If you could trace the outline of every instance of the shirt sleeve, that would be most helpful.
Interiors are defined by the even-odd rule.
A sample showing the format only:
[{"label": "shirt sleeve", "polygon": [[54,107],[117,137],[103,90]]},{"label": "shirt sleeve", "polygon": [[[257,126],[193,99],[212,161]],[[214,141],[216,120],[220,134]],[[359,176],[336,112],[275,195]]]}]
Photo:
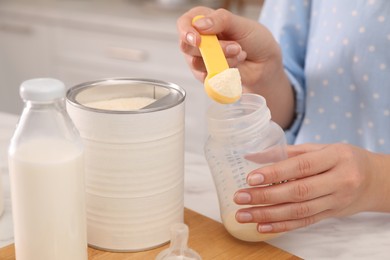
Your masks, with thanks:
[{"label": "shirt sleeve", "polygon": [[292,124],[285,132],[288,143],[293,144],[302,123],[305,111],[305,96],[306,92],[304,72],[305,64],[305,59],[307,44],[307,40],[310,22],[310,7],[311,5],[309,0],[267,0],[264,5],[260,17],[259,21],[270,30],[276,40],[280,45],[283,57],[283,63],[285,70],[294,89],[296,105],[295,108],[295,118]]}]

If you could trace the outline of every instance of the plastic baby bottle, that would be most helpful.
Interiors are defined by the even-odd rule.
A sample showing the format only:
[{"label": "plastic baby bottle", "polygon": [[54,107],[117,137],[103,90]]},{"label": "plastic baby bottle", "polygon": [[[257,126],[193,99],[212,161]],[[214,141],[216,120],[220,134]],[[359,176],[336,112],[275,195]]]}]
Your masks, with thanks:
[{"label": "plastic baby bottle", "polygon": [[240,189],[249,187],[246,182],[247,175],[250,171],[283,159],[287,157],[285,149],[286,145],[286,140],[283,130],[275,123],[271,119],[270,112],[263,97],[255,94],[243,94],[240,100],[232,104],[224,105],[213,103],[209,108],[207,112],[207,118],[209,137],[205,145],[205,153],[218,195],[221,217],[224,225],[228,232],[235,237],[241,240],[254,242],[259,241],[263,241],[277,236],[279,234],[266,234],[257,232],[257,223],[238,223],[234,217],[238,209],[245,206],[238,205],[233,201],[233,197],[236,191]]},{"label": "plastic baby bottle", "polygon": [[56,79],[42,78],[29,80],[22,83],[20,90],[20,94],[25,103],[24,109],[11,142],[8,153],[11,188],[11,196],[13,215],[16,259],[21,260],[87,260],[87,254],[84,174],[83,151],[82,142],[76,130],[65,109],[65,85]]}]

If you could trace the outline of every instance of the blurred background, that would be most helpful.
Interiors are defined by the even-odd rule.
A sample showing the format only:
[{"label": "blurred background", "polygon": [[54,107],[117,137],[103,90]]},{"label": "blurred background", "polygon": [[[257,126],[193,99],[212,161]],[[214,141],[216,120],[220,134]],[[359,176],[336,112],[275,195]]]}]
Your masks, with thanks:
[{"label": "blurred background", "polygon": [[67,88],[88,81],[114,77],[157,79],[177,84],[186,90],[186,141],[186,151],[203,154],[203,142],[207,136],[205,121],[206,109],[211,101],[204,92],[202,83],[194,79],[179,49],[176,22],[177,18],[190,8],[200,4],[215,8],[226,8],[235,13],[257,20],[262,2],[258,0],[131,0],[0,0],[0,113],[21,114],[23,104],[19,96],[19,86],[24,80],[40,77],[54,77],[64,82]]},{"label": "blurred background", "polygon": [[134,77],[160,79],[178,84],[185,88],[189,97],[201,88],[192,86],[201,84],[194,80],[178,48],[178,38],[176,30],[176,19],[187,10],[196,5],[204,5],[215,8],[225,8],[257,20],[261,1],[251,0],[0,0],[0,111],[19,114],[23,108],[18,92],[20,83],[27,79],[38,77],[54,77],[64,81],[68,87],[87,81],[109,77]]}]

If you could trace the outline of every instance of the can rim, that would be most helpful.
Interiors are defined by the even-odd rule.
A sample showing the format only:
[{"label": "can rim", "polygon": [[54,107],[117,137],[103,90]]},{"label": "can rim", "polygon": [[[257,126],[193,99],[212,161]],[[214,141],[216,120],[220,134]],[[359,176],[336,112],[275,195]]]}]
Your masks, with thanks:
[{"label": "can rim", "polygon": [[[74,86],[69,89],[66,93],[66,98],[67,102],[76,107],[86,110],[98,113],[121,114],[132,114],[147,113],[164,110],[174,107],[184,102],[186,97],[186,93],[184,89],[176,84],[160,80],[144,78],[105,78],[103,79],[95,80],[82,83]],[[148,84],[156,86],[165,88],[176,91],[180,96],[176,103],[173,103],[168,105],[164,105],[160,107],[150,108],[135,110],[122,111],[116,110],[110,110],[98,109],[85,106],[76,100],[77,95],[83,91],[95,87],[104,85],[108,85],[119,82],[128,82],[134,84]]]}]

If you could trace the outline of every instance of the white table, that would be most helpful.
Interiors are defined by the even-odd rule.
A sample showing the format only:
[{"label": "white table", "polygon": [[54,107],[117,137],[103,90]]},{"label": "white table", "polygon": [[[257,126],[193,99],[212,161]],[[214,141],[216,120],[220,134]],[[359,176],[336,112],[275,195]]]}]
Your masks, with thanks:
[{"label": "white table", "polygon": [[[306,228],[290,232],[267,242],[305,259],[367,259],[371,260],[376,259],[390,259],[390,214],[368,213],[363,213],[347,218],[326,220]],[[185,206],[211,218],[220,221],[217,197],[206,162],[202,154],[194,154],[186,153],[185,184]],[[11,206],[9,191],[9,182],[6,150],[17,121],[17,116],[0,112],[0,172],[3,183],[5,199],[5,212],[0,218],[0,248],[13,242],[13,236]],[[191,140],[195,142],[198,140]]]}]

